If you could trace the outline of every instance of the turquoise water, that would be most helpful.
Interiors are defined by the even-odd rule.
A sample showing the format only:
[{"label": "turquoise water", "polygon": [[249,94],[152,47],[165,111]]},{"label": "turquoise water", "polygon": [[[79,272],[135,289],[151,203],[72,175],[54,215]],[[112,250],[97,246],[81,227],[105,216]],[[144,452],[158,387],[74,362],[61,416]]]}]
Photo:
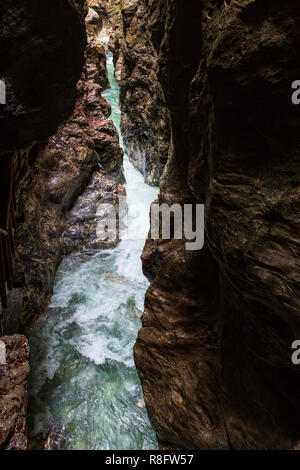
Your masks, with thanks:
[{"label": "turquoise water", "polygon": [[[156,198],[157,190],[146,185],[143,177],[131,164],[125,154],[124,163],[128,209],[128,233],[140,236],[129,236],[113,249],[96,253],[87,260],[77,253],[64,260],[58,271],[54,291],[49,310],[34,326],[30,334],[31,352],[31,436],[46,432],[53,424],[63,424],[70,438],[69,449],[124,450],[157,449],[156,437],[148,419],[140,384],[133,360],[133,347],[138,331],[141,326],[140,317],[143,309],[144,297],[148,283],[142,272],[140,257],[149,227],[149,204]],[[111,88],[103,94],[112,107],[112,119],[120,133],[119,86],[114,77],[114,69],[111,62],[108,66]]]}]

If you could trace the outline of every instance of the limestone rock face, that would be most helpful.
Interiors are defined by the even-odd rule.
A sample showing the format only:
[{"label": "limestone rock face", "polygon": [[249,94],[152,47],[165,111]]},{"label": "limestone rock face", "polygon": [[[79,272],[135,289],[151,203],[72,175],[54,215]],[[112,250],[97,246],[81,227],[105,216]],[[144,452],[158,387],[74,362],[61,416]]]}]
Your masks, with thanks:
[{"label": "limestone rock face", "polygon": [[160,53],[160,77],[172,119],[172,152],[165,171],[159,201],[169,203],[204,203],[206,215],[206,244],[202,251],[186,251],[182,241],[147,241],[143,256],[144,269],[152,283],[147,293],[143,323],[135,348],[135,358],[150,418],[163,448],[200,449],[296,449],[300,442],[300,368],[291,363],[291,343],[300,337],[300,247],[297,235],[300,228],[300,170],[298,126],[300,122],[299,109],[291,104],[291,82],[300,77],[300,63],[297,54],[300,42],[299,2],[244,0],[238,2],[199,0],[182,1],[168,0],[166,13],[162,17],[158,37],[164,37]]},{"label": "limestone rock face", "polygon": [[103,14],[100,8],[101,2],[90,0],[88,2],[89,9],[86,19],[86,24],[88,36],[88,45],[86,51],[86,64],[87,78],[100,85],[103,91],[109,87],[108,75],[106,65],[106,56],[104,43],[100,41],[100,34],[103,24],[102,18]]},{"label": "limestone rock face", "polygon": [[[82,73],[86,40],[84,18],[87,12],[86,0],[53,0],[35,1],[7,0],[0,3],[0,68],[1,90],[0,119],[1,134],[0,145],[0,172],[6,167],[5,159],[17,151],[18,155],[18,166],[14,177],[26,186],[28,180],[35,181],[33,199],[43,198],[42,192],[37,196],[42,185],[36,179],[38,171],[31,172],[28,161],[32,162],[36,155],[39,145],[57,131],[58,125],[72,113],[77,95],[76,85]],[[6,344],[6,364],[0,364],[0,450],[24,450],[28,449],[26,410],[27,402],[27,383],[29,371],[28,357],[29,353],[27,339],[23,336],[15,334],[0,338]],[[28,302],[32,287],[22,292],[22,288],[16,288],[11,295],[9,312],[3,317],[2,306],[0,315],[6,332],[16,333],[19,323],[19,317],[22,311],[22,304]],[[35,235],[42,232],[41,225],[45,219],[39,216],[44,208],[40,206],[34,218],[32,207],[23,208],[19,222],[26,213],[28,219],[37,224],[27,228],[29,235],[17,253],[17,257],[31,244],[36,249],[41,240]],[[36,258],[36,270],[31,277],[26,279],[28,285],[33,277],[38,278],[41,300],[36,306],[40,306],[44,302],[43,294],[47,289],[39,275],[47,261],[43,260],[40,266]],[[23,284],[15,277],[15,285]],[[4,195],[2,191],[2,204],[5,208]],[[23,267],[18,259],[16,265]],[[10,328],[6,327],[12,317]],[[37,252],[32,249],[32,257]],[[52,263],[56,262],[58,258],[53,258]],[[6,104],[2,103],[5,95]],[[18,205],[24,201],[17,200]],[[11,315],[13,310],[17,315]]]},{"label": "limestone rock face", "polygon": [[[104,46],[97,39],[97,19],[88,15],[85,29],[84,18],[88,12],[87,3],[82,0],[54,0],[41,2],[5,1],[5,12],[1,1],[0,12],[0,37],[1,51],[0,78],[4,78],[7,88],[7,105],[0,107],[1,140],[0,152],[12,153],[19,149],[18,169],[15,176],[17,227],[14,233],[15,249],[14,270],[25,274],[25,286],[14,289],[9,296],[8,307],[2,317],[5,333],[12,334],[16,331],[27,331],[33,320],[43,313],[48,305],[52,291],[56,271],[62,258],[75,250],[83,250],[87,253],[96,248],[105,248],[112,245],[97,239],[97,209],[100,202],[114,204],[117,210],[117,194],[126,192],[120,183],[124,180],[122,168],[123,153],[119,145],[118,133],[109,117],[111,112],[110,106],[101,95],[101,91],[108,87]],[[24,336],[14,335],[0,338],[7,344],[7,364],[0,367],[0,449],[24,450],[28,448],[26,433],[26,386],[29,369],[27,340]],[[63,430],[56,426],[51,432],[46,443],[39,443],[41,449],[66,449],[68,437]],[[88,39],[86,50],[86,30]]]},{"label": "limestone rock face", "polygon": [[[116,76],[120,84],[121,90],[120,98],[122,114],[121,127],[125,145],[131,161],[145,176],[146,183],[157,186],[161,177],[163,168],[168,158],[170,143],[170,123],[169,114],[165,102],[164,94],[158,79],[158,56],[152,36],[152,31],[159,20],[159,16],[151,15],[151,11],[146,2],[138,0],[108,0],[106,9],[111,25],[111,32],[109,46],[113,52],[116,69]],[[160,10],[161,1],[154,8],[155,14]]]},{"label": "limestone rock face", "polygon": [[[86,62],[82,76],[77,86],[77,98],[73,114],[59,126],[58,130],[44,145],[35,145],[27,153],[27,160],[17,186],[17,214],[25,221],[18,225],[15,234],[16,253],[15,262],[18,271],[25,273],[25,286],[21,289],[15,289],[9,297],[9,304],[4,316],[4,325],[6,333],[17,331],[26,331],[31,322],[44,312],[48,305],[52,293],[55,275],[62,258],[75,250],[83,250],[87,253],[92,250],[112,246],[112,242],[108,243],[97,238],[97,225],[100,219],[97,215],[98,206],[105,203],[114,204],[118,210],[118,194],[126,193],[121,184],[124,178],[122,169],[123,153],[119,145],[119,136],[113,123],[109,118],[111,111],[110,106],[101,95],[101,90],[106,87],[107,76],[100,73],[105,69],[106,57],[101,45],[97,42],[96,31],[92,24],[87,19],[88,43],[86,53]],[[91,78],[91,63],[99,73]],[[94,49],[99,47],[102,52],[99,56]]]},{"label": "limestone rock face", "polygon": [[45,140],[55,133],[59,124],[72,113],[76,97],[76,84],[82,72],[84,51],[86,42],[84,19],[87,9],[85,0],[47,0],[40,2],[33,0],[24,1],[20,0],[7,0],[0,3],[0,78],[5,81],[7,100],[6,106],[0,105],[0,122],[1,132],[0,153],[18,150],[26,148],[34,142]]},{"label": "limestone rock face", "polygon": [[0,364],[0,450],[26,450],[28,444],[27,440],[26,427],[27,387],[27,380],[29,373],[29,365],[28,361],[29,355],[29,349],[27,340],[23,335],[2,336],[0,339],[6,346],[6,364]]}]

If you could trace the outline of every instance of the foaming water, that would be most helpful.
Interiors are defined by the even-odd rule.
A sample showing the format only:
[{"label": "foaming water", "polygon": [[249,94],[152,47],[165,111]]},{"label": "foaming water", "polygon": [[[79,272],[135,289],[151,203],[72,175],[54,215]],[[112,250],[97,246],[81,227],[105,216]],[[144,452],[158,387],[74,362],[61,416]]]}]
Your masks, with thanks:
[{"label": "foaming water", "polygon": [[[69,449],[115,449],[122,450],[157,449],[157,443],[154,432],[148,420],[139,379],[134,365],[133,348],[138,331],[141,326],[140,317],[143,309],[144,297],[148,283],[142,272],[140,257],[149,227],[149,207],[157,195],[157,189],[145,185],[143,177],[131,164],[125,154],[124,167],[128,205],[128,236],[116,248],[96,253],[88,259],[83,259],[79,252],[65,259],[58,270],[54,292],[49,310],[34,326],[30,334],[31,352],[31,436],[44,433],[54,424],[64,424],[70,438]],[[120,134],[119,86],[114,77],[114,68],[110,60],[108,67],[111,89],[103,94],[112,107],[112,118]]]}]

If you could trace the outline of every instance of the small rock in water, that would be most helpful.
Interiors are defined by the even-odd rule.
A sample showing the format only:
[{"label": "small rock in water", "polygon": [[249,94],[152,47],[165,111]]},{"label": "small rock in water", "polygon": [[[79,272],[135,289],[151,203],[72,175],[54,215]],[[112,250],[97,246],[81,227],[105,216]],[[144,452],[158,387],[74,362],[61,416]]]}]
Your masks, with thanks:
[{"label": "small rock in water", "polygon": [[143,314],[143,312],[139,309],[137,307],[133,307],[131,310],[132,313],[135,318],[140,320]]},{"label": "small rock in water", "polygon": [[110,281],[115,282],[126,285],[132,286],[136,286],[137,285],[133,282],[127,279],[122,276],[116,274],[108,273],[107,273],[105,277],[105,279]]},{"label": "small rock in water", "polygon": [[141,408],[145,407],[145,403],[143,398],[142,398],[137,402],[137,406],[140,408]]},{"label": "small rock in water", "polygon": [[67,450],[68,446],[68,435],[64,425],[59,424],[54,427],[53,428],[48,436],[44,446],[45,450]]}]

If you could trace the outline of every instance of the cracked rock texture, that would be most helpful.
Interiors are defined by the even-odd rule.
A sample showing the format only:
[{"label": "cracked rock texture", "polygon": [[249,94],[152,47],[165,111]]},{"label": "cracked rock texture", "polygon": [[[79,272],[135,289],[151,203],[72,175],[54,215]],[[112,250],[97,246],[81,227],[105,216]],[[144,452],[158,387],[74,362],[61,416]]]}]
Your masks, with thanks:
[{"label": "cracked rock texture", "polygon": [[120,99],[122,115],[121,128],[125,146],[131,161],[144,175],[146,183],[150,185],[158,185],[162,174],[163,169],[168,157],[170,145],[170,121],[163,91],[158,79],[158,56],[154,43],[160,40],[160,34],[155,35],[155,31],[159,30],[160,16],[163,3],[159,1],[157,8],[151,9],[147,2],[136,0],[106,0],[106,13],[110,22],[110,37],[109,46],[113,53],[116,70],[116,76],[120,85]]},{"label": "cracked rock texture", "polygon": [[299,109],[291,104],[291,83],[300,77],[299,47],[300,43],[299,1],[258,0],[222,1],[199,0],[155,2],[139,1],[155,11],[164,3],[166,12],[161,16],[160,70],[159,75],[170,112],[172,125],[172,151],[164,174],[159,201],[169,203],[204,203],[206,215],[206,244],[202,251],[186,251],[182,241],[147,241],[143,255],[144,271],[152,282],[146,296],[143,324],[135,348],[135,360],[142,383],[148,412],[162,448],[197,449],[298,449],[300,444],[300,371],[291,361],[291,343],[300,337],[300,246],[298,234],[300,227],[300,172]]},{"label": "cracked rock texture", "polygon": [[[63,257],[75,250],[83,250],[87,253],[94,249],[104,248],[111,245],[97,238],[96,228],[100,219],[97,215],[97,209],[100,203],[113,203],[117,209],[118,193],[124,194],[125,191],[121,184],[123,180],[123,153],[119,145],[119,136],[113,123],[109,118],[111,110],[109,105],[101,95],[101,91],[106,85],[106,75],[100,72],[105,69],[105,56],[102,45],[97,43],[96,27],[88,15],[87,20],[88,43],[86,54],[86,63],[81,79],[77,85],[77,98],[73,114],[59,126],[57,133],[44,145],[35,145],[28,151],[25,165],[17,186],[17,214],[24,218],[24,223],[18,225],[15,233],[16,255],[15,263],[18,271],[25,273],[25,288],[14,290],[9,298],[9,304],[3,321],[6,333],[17,331],[26,331],[33,321],[44,312],[48,305],[52,292],[56,271]],[[94,56],[99,74],[91,78],[91,60]],[[98,47],[104,53],[100,55],[94,53]],[[101,58],[101,68],[97,65]]]},{"label": "cracked rock texture", "polygon": [[6,364],[0,364],[0,450],[26,450],[28,445],[26,423],[27,389],[27,380],[29,373],[29,349],[27,340],[23,335],[6,336],[0,337],[0,340],[6,345]]},{"label": "cracked rock texture", "polygon": [[[0,172],[6,167],[4,159],[18,151],[20,166],[15,176],[19,186],[26,185],[28,180],[36,182],[31,200],[43,198],[43,191],[38,195],[38,191],[44,188],[38,182],[39,170],[32,163],[44,141],[57,131],[59,124],[71,114],[74,108],[77,94],[76,85],[82,73],[86,40],[86,33],[84,18],[87,12],[87,3],[83,0],[26,0],[6,0],[0,2],[0,77],[6,88],[6,104],[0,105],[0,122],[1,130],[0,153]],[[29,353],[27,339],[23,336],[15,334],[0,338],[6,345],[6,364],[0,364],[0,450],[24,450],[28,448],[26,411],[27,405],[27,383],[29,371],[28,357]],[[25,214],[34,225],[27,228],[30,237],[19,240],[18,258],[31,239],[33,248],[29,263],[36,263],[36,272],[30,272],[26,279],[27,287],[35,276],[39,283],[41,301],[34,307],[40,307],[43,300],[43,281],[39,275],[43,267],[34,256],[40,243],[39,237],[34,235],[41,233],[44,220],[40,217],[33,218],[33,207],[28,207],[17,214],[19,223]],[[22,303],[28,302],[31,290],[30,286],[27,290],[15,289],[10,297],[10,311],[2,318],[6,332],[15,333],[20,325],[19,320],[22,310]],[[22,205],[20,188],[17,195],[17,206]],[[33,317],[34,312],[30,311],[29,319]]]}]

